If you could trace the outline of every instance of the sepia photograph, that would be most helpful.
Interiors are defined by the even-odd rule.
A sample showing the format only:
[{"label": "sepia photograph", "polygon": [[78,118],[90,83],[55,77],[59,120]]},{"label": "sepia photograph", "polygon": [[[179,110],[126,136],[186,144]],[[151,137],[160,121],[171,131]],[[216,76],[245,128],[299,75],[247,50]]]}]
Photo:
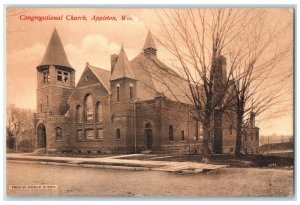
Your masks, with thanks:
[{"label": "sepia photograph", "polygon": [[294,93],[295,31],[294,18],[296,14],[295,7],[194,7],[116,8],[86,7],[56,7],[7,6],[4,10],[6,57],[5,62],[6,94],[5,121],[6,195],[13,200],[19,197],[126,197],[142,199],[148,197],[199,197],[280,197],[291,201],[295,195]]}]

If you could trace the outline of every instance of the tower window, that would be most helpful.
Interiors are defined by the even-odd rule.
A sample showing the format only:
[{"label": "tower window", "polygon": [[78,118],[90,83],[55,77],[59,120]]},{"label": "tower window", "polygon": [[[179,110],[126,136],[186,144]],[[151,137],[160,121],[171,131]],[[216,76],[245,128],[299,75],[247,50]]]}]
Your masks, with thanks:
[{"label": "tower window", "polygon": [[63,78],[64,82],[69,82],[69,73],[67,72],[62,73],[64,74]]},{"label": "tower window", "polygon": [[45,83],[50,81],[49,70],[44,71],[42,72],[43,76],[43,82]]},{"label": "tower window", "polygon": [[56,130],[56,140],[62,140],[62,128],[61,127],[57,127]]},{"label": "tower window", "polygon": [[58,81],[62,81],[63,77],[62,76],[62,71],[57,71],[57,79]]},{"label": "tower window", "polygon": [[97,122],[101,122],[102,120],[102,106],[101,102],[97,102],[96,106],[96,110],[97,116],[96,115],[97,119]]},{"label": "tower window", "polygon": [[117,102],[120,102],[120,87],[121,86],[117,85]]},{"label": "tower window", "polygon": [[92,95],[87,95],[85,99],[85,119],[87,123],[92,123],[94,118],[93,117],[93,104]]},{"label": "tower window", "polygon": [[58,69],[57,74],[57,80],[60,81],[65,82],[69,82],[69,73],[67,72],[59,71]]},{"label": "tower window", "polygon": [[230,135],[232,135],[232,125],[230,125]]},{"label": "tower window", "polygon": [[173,141],[174,140],[173,137],[173,127],[171,124],[169,127],[169,141]]},{"label": "tower window", "polygon": [[46,99],[46,104],[49,105],[49,98],[47,94]]},{"label": "tower window", "polygon": [[181,141],[185,141],[185,137],[184,130],[182,130],[181,133]]},{"label": "tower window", "polygon": [[120,140],[120,129],[117,129],[116,132],[116,140]]},{"label": "tower window", "polygon": [[134,99],[133,98],[133,85],[131,83],[130,88],[129,92],[130,90],[129,94],[130,92],[130,100]]}]

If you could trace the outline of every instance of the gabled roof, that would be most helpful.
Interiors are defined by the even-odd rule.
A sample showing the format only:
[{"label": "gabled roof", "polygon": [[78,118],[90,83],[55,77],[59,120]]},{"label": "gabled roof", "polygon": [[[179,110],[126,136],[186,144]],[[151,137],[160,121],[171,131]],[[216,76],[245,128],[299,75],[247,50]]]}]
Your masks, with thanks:
[{"label": "gabled roof", "polygon": [[62,43],[56,29],[54,29],[45,53],[41,63],[40,62],[40,66],[43,65],[58,65],[67,67],[72,68],[69,62]]},{"label": "gabled roof", "polygon": [[188,104],[192,104],[189,88],[188,82],[184,79],[179,76],[175,71],[167,66],[163,63],[156,57],[150,57],[142,53],[141,53],[130,62],[135,74],[138,86],[137,93],[137,97],[141,100],[150,100],[154,98],[157,94],[161,94],[173,101],[177,101]]},{"label": "gabled roof", "polygon": [[90,68],[90,69],[100,82],[101,82],[108,92],[110,92],[110,84],[109,79],[110,81],[111,72],[107,70],[100,68],[95,67],[88,64],[87,67]]},{"label": "gabled roof", "polygon": [[122,78],[128,78],[135,79],[135,76],[128,59],[123,47],[123,45],[119,54],[118,59],[114,68],[112,75],[110,79],[111,81],[114,80]]},{"label": "gabled roof", "polygon": [[143,49],[152,48],[157,50],[157,49],[154,42],[153,37],[149,29],[147,36]]}]

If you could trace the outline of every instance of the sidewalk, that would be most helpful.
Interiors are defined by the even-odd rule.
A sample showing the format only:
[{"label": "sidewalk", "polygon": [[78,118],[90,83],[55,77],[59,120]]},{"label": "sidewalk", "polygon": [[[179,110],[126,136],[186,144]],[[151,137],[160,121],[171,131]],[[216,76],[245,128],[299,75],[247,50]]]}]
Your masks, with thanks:
[{"label": "sidewalk", "polygon": [[125,157],[142,155],[144,154],[124,155],[110,157],[94,158],[85,158],[63,157],[41,156],[33,156],[28,154],[18,153],[7,153],[7,161],[12,161],[26,163],[31,163],[50,164],[55,165],[78,166],[82,167],[105,168],[117,169],[136,170],[152,170],[172,172],[193,173],[197,173],[222,168],[227,166],[225,165],[216,165],[200,163],[192,162],[176,162],[166,161],[136,160],[122,159]]}]

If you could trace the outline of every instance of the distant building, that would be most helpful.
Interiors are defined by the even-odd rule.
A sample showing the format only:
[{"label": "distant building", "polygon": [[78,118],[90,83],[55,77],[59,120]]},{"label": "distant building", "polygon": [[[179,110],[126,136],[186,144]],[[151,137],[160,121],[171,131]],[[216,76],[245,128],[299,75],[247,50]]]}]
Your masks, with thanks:
[{"label": "distant building", "polygon": [[[37,148],[45,148],[50,151],[65,151],[81,153],[132,153],[147,150],[158,153],[178,152],[183,153],[201,153],[202,139],[202,127],[191,118],[189,113],[194,110],[189,100],[181,91],[188,88],[187,83],[175,72],[157,58],[157,49],[150,31],[147,36],[142,52],[129,62],[123,46],[119,54],[111,55],[111,71],[95,67],[87,63],[79,81],[75,87],[75,69],[70,65],[57,31],[54,30],[45,54],[40,65],[37,66],[37,76],[38,80],[37,91],[37,112],[35,120],[37,136]],[[233,117],[234,112],[228,110],[229,115],[216,114],[214,120],[216,127],[214,131],[214,152],[219,153],[234,152],[235,142],[235,132],[227,119]],[[221,82],[226,74],[226,64],[221,58],[220,64]],[[244,149],[251,145],[245,141]]]}]

